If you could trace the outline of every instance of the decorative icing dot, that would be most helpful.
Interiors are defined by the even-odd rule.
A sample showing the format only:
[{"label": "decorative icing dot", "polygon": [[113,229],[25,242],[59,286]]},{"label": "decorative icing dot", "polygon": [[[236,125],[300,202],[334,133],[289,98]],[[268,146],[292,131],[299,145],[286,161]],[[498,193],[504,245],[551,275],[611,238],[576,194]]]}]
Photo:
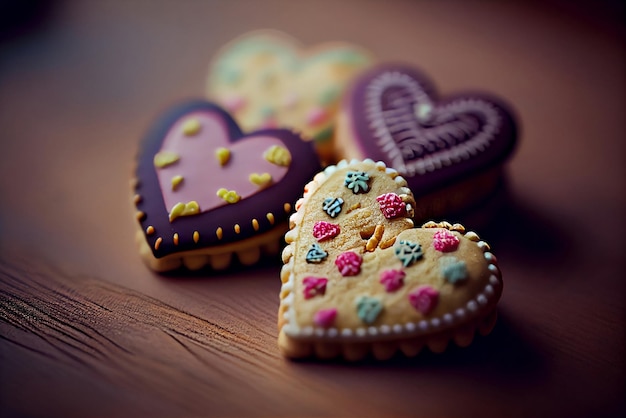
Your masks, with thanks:
[{"label": "decorative icing dot", "polygon": [[163,168],[173,164],[179,161],[180,157],[177,153],[170,151],[161,151],[154,155],[153,163],[155,167],[159,168]]},{"label": "decorative icing dot", "polygon": [[335,260],[335,264],[342,276],[352,276],[357,275],[360,271],[360,267],[362,263],[362,257],[356,253],[351,251],[347,251],[337,256]]},{"label": "decorative icing dot", "polygon": [[182,216],[186,216],[195,215],[200,213],[200,209],[198,203],[195,201],[191,201],[186,203],[182,202],[175,204],[170,211],[169,216],[169,221],[171,222],[178,217]]},{"label": "decorative icing dot", "polygon": [[173,237],[173,241],[174,245],[178,245],[179,243],[179,237],[178,233],[174,233]]},{"label": "decorative icing dot", "polygon": [[291,212],[291,204],[287,202],[283,205],[283,207],[285,212],[287,213]]},{"label": "decorative icing dot", "polygon": [[269,162],[276,165],[281,166],[288,166],[291,162],[291,155],[289,151],[284,147],[276,145],[273,145],[266,150],[264,154],[264,158]]},{"label": "decorative icing dot", "polygon": [[231,156],[231,153],[229,149],[224,147],[220,147],[215,150],[215,156],[220,166],[222,166],[226,165],[229,161]]},{"label": "decorative icing dot", "polygon": [[293,108],[298,102],[298,96],[295,92],[290,92],[284,97],[283,102],[283,106],[289,109]]},{"label": "decorative icing dot", "polygon": [[162,242],[163,241],[161,237],[158,237],[155,242],[154,246],[155,250],[158,250]]},{"label": "decorative icing dot", "polygon": [[133,201],[135,205],[139,204],[142,200],[142,199],[141,195],[137,194],[135,194],[133,198]]},{"label": "decorative icing dot", "polygon": [[252,221],[251,222],[254,230],[257,231],[259,230],[259,224],[257,219],[252,219]]},{"label": "decorative icing dot", "polygon": [[322,123],[328,118],[329,114],[324,108],[320,107],[314,107],[307,112],[306,119],[306,123],[310,126],[316,126]]},{"label": "decorative icing dot", "polygon": [[375,197],[380,206],[380,210],[387,219],[392,219],[404,215],[406,212],[406,204],[403,202],[401,197],[394,193],[388,193]]},{"label": "decorative icing dot", "polygon": [[386,292],[394,292],[402,287],[404,283],[404,279],[406,275],[402,270],[391,269],[382,271],[380,275],[380,282],[385,288]]},{"label": "decorative icing dot", "polygon": [[317,243],[313,243],[308,251],[306,255],[306,259],[307,263],[319,263],[323,261],[329,254],[323,250]]},{"label": "decorative icing dot", "polygon": [[216,230],[216,235],[218,239],[222,239],[223,235],[223,229],[220,227],[219,226]]},{"label": "decorative icing dot", "polygon": [[444,256],[439,259],[439,264],[443,277],[449,282],[453,284],[459,281],[465,280],[467,277],[467,270],[466,263],[460,260],[453,256]]},{"label": "decorative icing dot", "polygon": [[175,175],[177,176],[172,177],[171,182],[172,190],[176,190],[183,181],[184,179],[184,177],[180,175]]},{"label": "decorative icing dot", "polygon": [[313,229],[313,236],[320,242],[327,239],[333,238],[340,233],[340,229],[339,225],[330,223],[323,221],[319,221],[314,224]]},{"label": "decorative icing dot", "polygon": [[238,202],[241,198],[234,190],[230,190],[230,191],[224,188],[220,188],[217,192],[217,196],[221,198],[227,202],[228,203],[233,204]]},{"label": "decorative icing dot", "polygon": [[186,120],[185,121],[182,126],[182,131],[185,136],[193,136],[200,132],[201,128],[201,124],[200,121],[195,118],[190,118]]},{"label": "decorative icing dot", "polygon": [[275,115],[276,112],[275,109],[269,106],[265,106],[260,109],[260,113],[264,119],[267,119]]},{"label": "decorative icing dot", "polygon": [[151,235],[154,234],[155,230],[156,229],[152,226],[148,226],[146,229],[146,233],[147,235]]},{"label": "decorative icing dot", "polygon": [[268,117],[261,122],[259,126],[259,129],[268,129],[275,128],[279,125],[276,119],[272,117]]},{"label": "decorative icing dot", "polygon": [[319,101],[321,105],[326,106],[331,104],[336,101],[339,97],[341,92],[339,88],[335,87],[331,87],[326,89],[320,94]]},{"label": "decorative icing dot", "polygon": [[405,268],[409,266],[417,261],[422,258],[423,254],[420,244],[405,240],[401,240],[399,243],[394,246],[394,253],[396,256],[402,263]]},{"label": "decorative icing dot", "polygon": [[327,278],[317,277],[308,276],[303,279],[304,290],[303,291],[305,299],[309,299],[313,297],[319,295],[324,295],[325,293],[328,280]]},{"label": "decorative icing dot", "polygon": [[271,174],[267,173],[260,174],[256,173],[253,173],[249,175],[249,181],[254,184],[262,188],[272,183],[272,178]]},{"label": "decorative icing dot", "polygon": [[198,231],[194,231],[193,234],[193,239],[194,243],[198,243],[200,236]]},{"label": "decorative icing dot", "polygon": [[377,298],[370,297],[366,296],[362,296],[356,301],[357,315],[364,323],[368,324],[372,324],[377,318],[382,311],[383,307],[381,301]]},{"label": "decorative icing dot", "polygon": [[423,285],[408,294],[409,303],[418,311],[424,315],[429,314],[436,306],[438,302],[439,297],[439,293],[436,289],[431,286],[427,285]]},{"label": "decorative icing dot", "polygon": [[136,212],[136,219],[141,222],[141,221],[145,220],[147,216],[146,216],[145,212],[141,211],[137,211],[139,212]]},{"label": "decorative icing dot", "polygon": [[344,185],[350,189],[355,194],[368,192],[369,188],[368,182],[369,180],[369,175],[364,172],[360,172],[348,171],[345,178]]},{"label": "decorative icing dot", "polygon": [[418,103],[420,104],[415,104],[414,109],[414,113],[419,122],[427,122],[432,117],[432,113],[433,109],[432,105],[427,103]]},{"label": "decorative icing dot", "polygon": [[271,224],[273,225],[275,221],[275,219],[273,213],[268,213],[267,212],[266,217],[270,223]]},{"label": "decorative icing dot", "polygon": [[433,244],[434,248],[438,251],[444,252],[448,252],[455,251],[458,247],[460,241],[458,237],[453,233],[446,230],[441,230],[436,232],[433,236]]},{"label": "decorative icing dot", "polygon": [[331,218],[335,218],[341,211],[344,203],[343,199],[339,198],[334,198],[330,197],[324,199],[323,205],[323,209]]},{"label": "decorative icing dot", "polygon": [[222,102],[225,107],[231,112],[236,112],[244,107],[247,103],[245,97],[238,95],[232,95],[225,98]]},{"label": "decorative icing dot", "polygon": [[241,231],[240,225],[239,224],[235,224],[234,226],[234,230],[236,234],[239,234]]},{"label": "decorative icing dot", "polygon": [[314,314],[313,321],[317,326],[325,328],[331,327],[334,323],[337,315],[337,309],[333,308],[328,309],[323,309],[319,310]]}]

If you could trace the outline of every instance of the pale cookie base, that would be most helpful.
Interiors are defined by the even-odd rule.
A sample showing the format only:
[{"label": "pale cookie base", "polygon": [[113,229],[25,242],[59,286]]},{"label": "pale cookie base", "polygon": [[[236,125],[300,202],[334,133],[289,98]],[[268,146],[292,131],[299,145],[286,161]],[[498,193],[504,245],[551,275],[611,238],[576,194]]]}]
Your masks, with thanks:
[{"label": "pale cookie base", "polygon": [[282,240],[288,224],[284,223],[263,234],[236,242],[223,245],[175,253],[161,258],[155,258],[146,241],[143,231],[139,230],[136,235],[136,239],[142,259],[149,268],[157,272],[165,272],[177,269],[183,266],[190,270],[197,270],[209,266],[215,270],[223,270],[230,266],[235,254],[242,265],[251,265],[257,263],[263,255],[273,256],[280,253]]},{"label": "pale cookie base", "polygon": [[388,360],[399,352],[408,357],[413,357],[420,353],[423,348],[428,347],[432,353],[443,353],[452,341],[460,347],[466,347],[470,345],[477,331],[482,336],[488,335],[495,325],[497,317],[497,311],[494,305],[488,313],[460,326],[438,333],[415,337],[411,337],[389,341],[342,342],[314,341],[304,341],[291,338],[281,331],[278,338],[278,346],[283,355],[292,359],[300,359],[314,357],[321,359],[330,359],[341,357],[349,361],[357,361],[365,359],[369,354],[378,360]]}]

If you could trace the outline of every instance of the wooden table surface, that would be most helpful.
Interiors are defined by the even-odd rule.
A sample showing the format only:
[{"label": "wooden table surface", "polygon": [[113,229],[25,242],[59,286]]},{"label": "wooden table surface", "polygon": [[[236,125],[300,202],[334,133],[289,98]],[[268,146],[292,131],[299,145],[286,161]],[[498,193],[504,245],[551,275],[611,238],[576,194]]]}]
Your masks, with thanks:
[{"label": "wooden table surface", "polygon": [[[364,1],[93,1],[52,3],[44,20],[36,27],[3,35],[0,49],[0,416],[181,417],[186,416],[254,417],[475,416],[621,416],[625,414],[624,322],[625,258],[625,65],[623,28],[611,14],[615,2],[602,2],[604,10],[564,7],[566,2]],[[509,165],[510,187],[505,205],[482,232],[500,261],[505,283],[498,324],[491,336],[479,338],[467,349],[452,348],[440,356],[426,352],[414,359],[396,358],[386,363],[290,362],[281,357],[276,346],[279,279],[278,257],[259,266],[226,273],[165,277],[148,272],[136,252],[129,180],[139,139],[161,111],[182,98],[202,96],[208,61],[219,46],[244,31],[269,27],[287,31],[308,44],[339,39],[365,44],[383,60],[404,60],[426,69],[444,93],[463,88],[484,88],[507,98],[516,106],[522,125],[521,143]]]}]

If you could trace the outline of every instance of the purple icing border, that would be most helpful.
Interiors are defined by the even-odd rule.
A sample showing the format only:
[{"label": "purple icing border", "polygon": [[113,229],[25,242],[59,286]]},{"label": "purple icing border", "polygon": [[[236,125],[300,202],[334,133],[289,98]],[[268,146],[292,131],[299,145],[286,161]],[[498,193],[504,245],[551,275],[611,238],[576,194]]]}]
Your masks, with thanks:
[{"label": "purple icing border", "polygon": [[385,64],[373,68],[361,75],[355,82],[344,100],[343,107],[348,117],[350,131],[355,138],[355,145],[359,147],[362,158],[370,158],[374,160],[380,160],[393,167],[392,162],[388,157],[378,146],[367,116],[367,93],[368,87],[373,81],[386,72],[399,72],[407,75],[417,82],[437,106],[445,105],[461,99],[477,99],[487,102],[492,105],[502,121],[497,134],[486,149],[466,160],[460,161],[433,171],[411,176],[406,173],[402,173],[416,197],[437,190],[486,171],[501,164],[513,153],[517,140],[517,126],[512,108],[501,99],[487,93],[471,91],[462,92],[440,99],[434,85],[426,75],[411,66],[402,64]]},{"label": "purple icing border", "polygon": [[[142,198],[136,205],[137,210],[145,213],[145,217],[140,222],[146,240],[156,258],[160,258],[170,254],[236,242],[272,230],[275,226],[288,220],[290,214],[285,212],[284,203],[294,204],[301,195],[303,187],[321,168],[311,143],[302,141],[298,135],[286,129],[269,129],[257,131],[244,135],[231,116],[217,105],[201,100],[196,100],[183,103],[165,112],[141,143],[141,148],[137,160],[135,193]],[[167,133],[178,120],[188,114],[197,111],[213,113],[225,122],[231,143],[257,136],[270,136],[280,139],[291,153],[292,161],[284,178],[266,189],[235,204],[223,206],[201,214],[177,218],[173,223],[169,223],[169,215],[162,196],[156,171],[153,164],[153,157],[158,152]],[[155,234],[147,235],[145,231],[148,226],[154,226]],[[265,217],[268,212],[273,213],[275,220],[273,224]],[[179,238],[178,246],[173,244],[173,234],[178,232]],[[155,242],[159,237],[163,238],[158,250],[154,249]],[[258,220],[258,231],[254,230],[251,221],[254,218]],[[217,227],[222,227],[223,235],[221,239],[216,236]],[[199,240],[196,244],[193,239],[194,230],[199,232]],[[240,224],[240,234],[234,231],[234,224]]]}]

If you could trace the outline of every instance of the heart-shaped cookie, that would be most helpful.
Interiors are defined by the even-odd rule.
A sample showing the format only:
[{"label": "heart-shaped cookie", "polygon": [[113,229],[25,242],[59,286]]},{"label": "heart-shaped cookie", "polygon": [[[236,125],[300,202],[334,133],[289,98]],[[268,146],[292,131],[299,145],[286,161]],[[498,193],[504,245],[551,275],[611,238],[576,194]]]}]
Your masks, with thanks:
[{"label": "heart-shaped cookie", "polygon": [[315,140],[318,152],[324,159],[331,158],[330,153],[336,114],[342,97],[350,81],[372,63],[371,55],[359,47],[347,43],[337,42],[327,43],[305,49],[297,40],[286,34],[274,31],[257,31],[241,36],[228,44],[215,56],[211,65],[208,83],[208,94],[211,99],[225,107],[245,130],[273,127],[291,128],[300,131],[305,140]]},{"label": "heart-shaped cookie", "polygon": [[142,144],[137,163],[134,201],[141,230],[138,236],[142,254],[148,265],[156,271],[172,270],[183,264],[190,269],[196,269],[208,264],[215,268],[226,268],[230,263],[232,252],[236,253],[243,264],[251,264],[258,260],[262,249],[278,251],[279,237],[286,231],[286,223],[293,203],[300,194],[301,188],[320,168],[312,146],[288,130],[270,129],[243,135],[231,117],[216,105],[201,100],[183,104],[169,111],[148,135]]},{"label": "heart-shaped cookie", "polygon": [[389,64],[373,68],[358,77],[346,98],[338,123],[337,154],[343,158],[370,158],[383,161],[396,169],[405,177],[417,200],[416,220],[447,215],[469,207],[484,199],[498,186],[503,162],[512,152],[516,139],[516,127],[510,108],[499,99],[483,93],[467,93],[439,98],[432,84],[424,74],[408,66]]},{"label": "heart-shaped cookie", "polygon": [[477,329],[486,335],[495,323],[495,309],[502,290],[502,282],[496,260],[487,244],[459,224],[429,222],[421,228],[414,228],[412,220],[415,202],[404,178],[381,162],[366,161],[343,161],[322,171],[307,185],[303,198],[296,203],[297,212],[291,216],[291,230],[284,236],[288,245],[283,252],[281,303],[279,310],[279,347],[286,356],[294,358],[313,356],[328,358],[342,356],[350,360],[361,359],[370,352],[378,359],[390,358],[398,349],[408,356],[416,355],[424,345],[436,352],[443,351],[451,339],[461,346],[470,344]]}]

